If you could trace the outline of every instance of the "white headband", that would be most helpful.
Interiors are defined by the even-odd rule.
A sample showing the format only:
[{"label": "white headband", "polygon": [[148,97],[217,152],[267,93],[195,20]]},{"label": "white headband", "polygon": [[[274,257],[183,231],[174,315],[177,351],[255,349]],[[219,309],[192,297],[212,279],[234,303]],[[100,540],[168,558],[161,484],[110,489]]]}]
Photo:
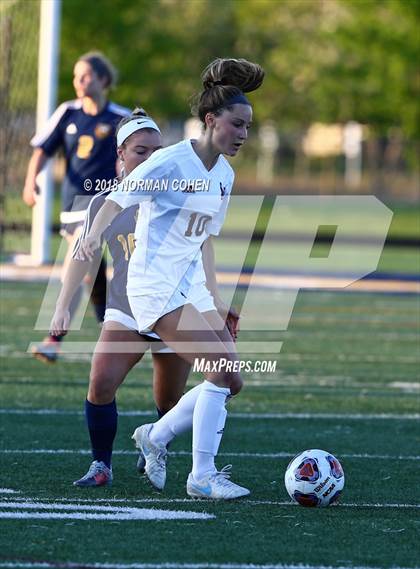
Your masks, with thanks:
[{"label": "white headband", "polygon": [[160,133],[160,130],[156,123],[149,117],[140,117],[137,120],[133,119],[123,125],[119,130],[117,136],[117,147],[121,146],[128,137],[135,132],[142,129],[149,128],[155,130]]}]

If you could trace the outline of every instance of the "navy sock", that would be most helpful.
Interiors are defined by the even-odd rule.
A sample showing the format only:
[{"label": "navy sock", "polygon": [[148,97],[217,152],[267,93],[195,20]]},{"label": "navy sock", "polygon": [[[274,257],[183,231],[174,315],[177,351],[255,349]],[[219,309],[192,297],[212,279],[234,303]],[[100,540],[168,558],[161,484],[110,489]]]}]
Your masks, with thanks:
[{"label": "navy sock", "polygon": [[111,467],[111,462],[113,442],[117,431],[117,425],[118,417],[117,408],[115,400],[109,404],[101,405],[95,405],[86,400],[85,403],[85,414],[91,442],[93,459],[104,462],[108,467]]},{"label": "navy sock", "polygon": [[93,304],[93,306],[97,322],[101,324],[104,320],[106,308],[106,304]]}]

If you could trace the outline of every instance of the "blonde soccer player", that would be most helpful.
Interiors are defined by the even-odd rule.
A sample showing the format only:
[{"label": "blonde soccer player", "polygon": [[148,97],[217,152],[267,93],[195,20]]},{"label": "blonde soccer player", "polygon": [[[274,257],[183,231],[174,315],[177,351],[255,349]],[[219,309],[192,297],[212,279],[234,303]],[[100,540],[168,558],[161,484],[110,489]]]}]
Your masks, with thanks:
[{"label": "blonde soccer player", "polygon": [[[112,183],[115,178],[117,157],[115,138],[116,127],[122,118],[130,114],[129,110],[109,100],[108,93],[116,81],[116,70],[107,58],[99,52],[90,52],[79,57],[74,66],[73,75],[73,83],[76,99],[62,103],[39,132],[30,140],[34,150],[28,167],[23,195],[23,199],[28,206],[32,207],[36,203],[38,192],[36,178],[47,162],[57,151],[63,150],[66,166],[61,192],[60,234],[67,240],[68,247],[62,273],[62,281],[70,260],[73,247],[80,234],[88,206],[92,198]],[[106,302],[106,265],[102,261],[96,275],[87,275],[86,279],[93,282],[91,297],[98,323],[103,321]],[[33,354],[36,358],[48,363],[56,362],[59,353],[62,336],[50,334],[41,343],[33,348]],[[72,314],[76,311],[82,290],[79,286],[71,307]]]}]

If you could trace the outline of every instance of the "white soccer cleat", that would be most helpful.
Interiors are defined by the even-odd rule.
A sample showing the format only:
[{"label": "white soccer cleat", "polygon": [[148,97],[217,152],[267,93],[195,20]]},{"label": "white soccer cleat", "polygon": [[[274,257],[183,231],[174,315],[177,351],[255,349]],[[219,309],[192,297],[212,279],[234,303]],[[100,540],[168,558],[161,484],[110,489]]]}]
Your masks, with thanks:
[{"label": "white soccer cleat", "polygon": [[229,480],[230,476],[230,472],[232,465],[226,465],[220,472],[216,472],[199,481],[196,481],[191,473],[189,474],[187,482],[187,493],[190,497],[197,498],[220,500],[231,500],[246,496],[250,494],[249,490],[236,484]]},{"label": "white soccer cleat", "polygon": [[144,457],[145,462],[144,469],[147,476],[151,483],[156,489],[161,490],[164,488],[166,480],[166,471],[167,449],[163,444],[155,444],[150,441],[149,434],[153,426],[152,424],[148,424],[137,427],[133,434],[132,438],[135,442],[136,447]]},{"label": "white soccer cleat", "polygon": [[140,474],[144,474],[145,470],[145,466],[146,462],[143,455],[141,451],[139,451],[138,459],[136,465],[136,467]]}]

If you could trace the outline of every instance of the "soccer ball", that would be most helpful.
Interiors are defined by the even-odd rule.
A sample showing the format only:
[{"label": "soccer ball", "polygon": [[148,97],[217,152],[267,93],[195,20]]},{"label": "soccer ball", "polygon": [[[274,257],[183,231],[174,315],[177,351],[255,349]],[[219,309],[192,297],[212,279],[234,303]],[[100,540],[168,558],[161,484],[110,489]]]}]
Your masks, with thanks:
[{"label": "soccer ball", "polygon": [[292,500],[305,507],[322,507],[329,506],[338,499],[343,489],[345,480],[343,468],[338,460],[331,454],[325,451],[317,449],[304,451],[293,458],[286,469],[285,478],[285,485],[288,493]]}]

